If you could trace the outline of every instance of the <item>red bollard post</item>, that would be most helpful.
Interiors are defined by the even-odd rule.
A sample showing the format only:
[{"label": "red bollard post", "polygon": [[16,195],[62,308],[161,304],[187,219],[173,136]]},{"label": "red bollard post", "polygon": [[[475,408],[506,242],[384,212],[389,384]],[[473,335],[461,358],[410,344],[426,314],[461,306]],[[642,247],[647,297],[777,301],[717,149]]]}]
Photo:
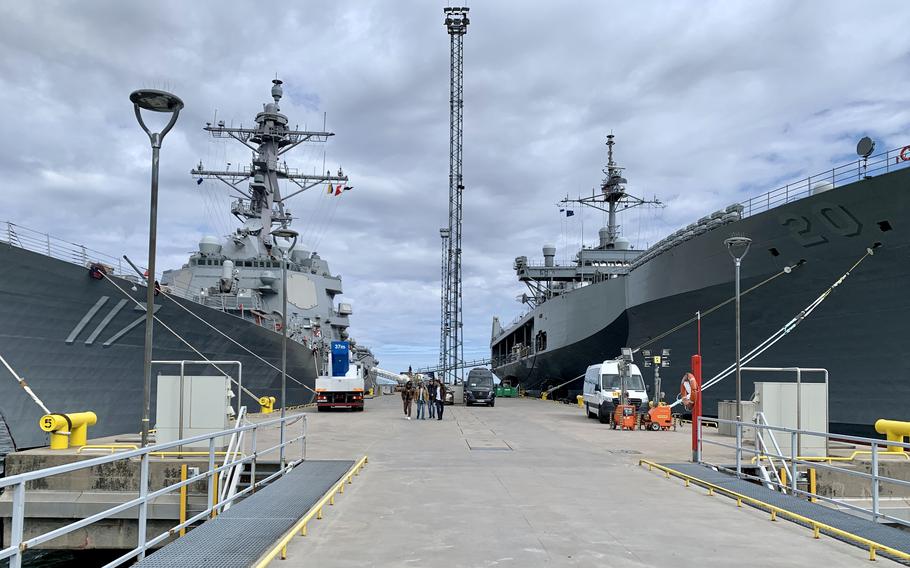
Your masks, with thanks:
[{"label": "red bollard post", "polygon": [[692,461],[696,464],[699,460],[699,441],[700,429],[698,419],[702,414],[702,398],[701,394],[702,376],[702,367],[701,356],[697,354],[691,357],[691,369],[696,382],[695,393],[695,403],[692,409]]}]

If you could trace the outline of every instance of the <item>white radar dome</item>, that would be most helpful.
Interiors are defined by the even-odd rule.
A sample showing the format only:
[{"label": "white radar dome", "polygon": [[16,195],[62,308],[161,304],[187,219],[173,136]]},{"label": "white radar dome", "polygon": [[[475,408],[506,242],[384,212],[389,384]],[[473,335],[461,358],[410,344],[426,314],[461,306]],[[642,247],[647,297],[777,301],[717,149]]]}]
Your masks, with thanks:
[{"label": "white radar dome", "polygon": [[294,263],[299,264],[310,257],[310,252],[301,246],[295,246],[291,253],[291,259]]},{"label": "white radar dome", "polygon": [[813,195],[825,192],[835,188],[831,182],[825,181],[813,184],[811,190],[811,194]]},{"label": "white radar dome", "polygon": [[204,236],[199,243],[199,251],[204,254],[210,255],[221,254],[222,246],[220,243],[218,238],[214,236]]}]

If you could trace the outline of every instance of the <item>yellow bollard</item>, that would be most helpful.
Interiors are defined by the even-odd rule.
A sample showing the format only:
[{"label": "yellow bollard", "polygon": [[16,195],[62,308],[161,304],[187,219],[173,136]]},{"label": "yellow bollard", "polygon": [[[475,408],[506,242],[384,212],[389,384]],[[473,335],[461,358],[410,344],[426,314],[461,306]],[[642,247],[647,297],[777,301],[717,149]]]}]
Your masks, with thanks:
[{"label": "yellow bollard", "polygon": [[584,408],[584,400],[583,395],[577,395],[577,403],[579,408]]},{"label": "yellow bollard", "polygon": [[334,506],[335,502],[335,494],[332,494],[329,501],[330,506]]},{"label": "yellow bollard", "polygon": [[[877,433],[886,435],[886,441],[903,443],[906,437],[910,435],[910,422],[891,420],[880,419],[876,421],[874,426]],[[887,446],[887,452],[904,453],[904,448],[900,446]]]},{"label": "yellow bollard", "polygon": [[317,519],[321,520],[323,517],[323,513],[322,508],[319,508],[317,514]]},{"label": "yellow bollard", "polygon": [[287,558],[287,546],[283,546],[281,550],[281,554],[280,556],[281,560],[286,560]]},{"label": "yellow bollard", "polygon": [[820,537],[820,532],[819,527],[818,525],[814,525],[813,530],[813,536],[815,539],[819,539]]},{"label": "yellow bollard", "polygon": [[772,521],[776,521],[776,511],[775,509],[771,509],[770,514],[771,512],[770,519]]},{"label": "yellow bollard", "polygon": [[541,400],[547,400],[548,398],[548,393],[546,392],[542,392],[541,395]]},{"label": "yellow bollard", "polygon": [[50,433],[50,448],[57,450],[71,447],[81,447],[86,445],[88,427],[97,423],[97,416],[92,412],[80,412],[63,414],[56,413],[42,416],[39,421],[40,428],[44,431]]},{"label": "yellow bollard", "polygon": [[307,536],[307,524],[304,524],[301,529],[301,536]]},{"label": "yellow bollard", "polygon": [[263,396],[258,399],[258,401],[261,407],[261,414],[271,414],[274,410],[274,405],[276,401],[276,398],[272,396]]}]

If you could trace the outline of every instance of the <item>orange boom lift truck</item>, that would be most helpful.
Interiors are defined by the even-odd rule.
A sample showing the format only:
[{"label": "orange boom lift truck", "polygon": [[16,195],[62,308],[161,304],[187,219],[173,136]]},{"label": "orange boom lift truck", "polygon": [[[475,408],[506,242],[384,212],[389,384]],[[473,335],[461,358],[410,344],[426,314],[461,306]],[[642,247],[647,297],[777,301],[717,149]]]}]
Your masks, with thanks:
[{"label": "orange boom lift truck", "polygon": [[633,360],[632,349],[624,346],[621,350],[621,355],[618,366],[620,378],[620,391],[619,404],[615,406],[611,427],[614,429],[618,428],[621,430],[632,430],[636,428],[637,422],[637,408],[629,403],[626,387],[631,379],[631,370],[630,366]]}]

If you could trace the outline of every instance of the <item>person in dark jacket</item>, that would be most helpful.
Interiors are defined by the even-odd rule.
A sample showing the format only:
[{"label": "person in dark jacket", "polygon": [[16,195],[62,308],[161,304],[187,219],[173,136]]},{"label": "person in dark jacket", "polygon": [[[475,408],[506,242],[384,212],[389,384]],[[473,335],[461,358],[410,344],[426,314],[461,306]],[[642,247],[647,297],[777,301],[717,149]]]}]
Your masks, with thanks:
[{"label": "person in dark jacket", "polygon": [[414,398],[415,390],[412,381],[408,380],[401,393],[403,404],[403,410],[406,418],[409,420],[411,419],[412,402]]},{"label": "person in dark jacket", "polygon": [[442,420],[444,408],[446,391],[445,385],[440,380],[436,380],[431,392],[432,403],[436,405],[437,420]]}]

